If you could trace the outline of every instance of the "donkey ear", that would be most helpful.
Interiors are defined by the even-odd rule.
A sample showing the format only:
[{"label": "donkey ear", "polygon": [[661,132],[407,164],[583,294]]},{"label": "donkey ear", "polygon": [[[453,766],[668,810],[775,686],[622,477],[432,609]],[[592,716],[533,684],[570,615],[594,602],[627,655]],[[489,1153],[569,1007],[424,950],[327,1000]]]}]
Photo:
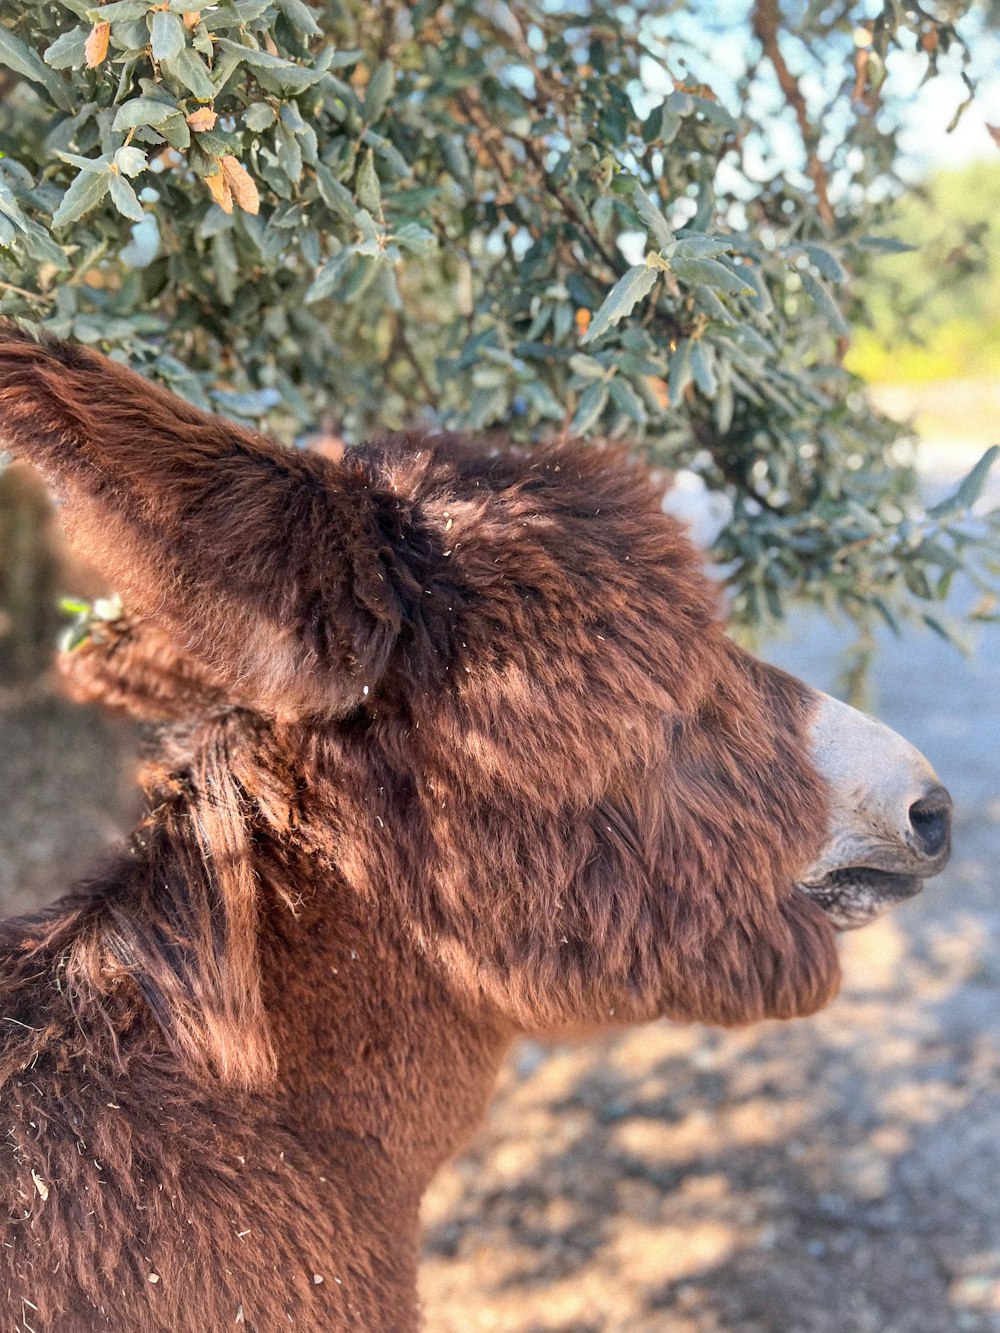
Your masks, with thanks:
[{"label": "donkey ear", "polygon": [[199,409],[118,364],[85,348],[56,341],[36,342],[10,322],[0,321],[0,445],[38,466],[62,498],[68,533],[124,594],[129,606],[159,624],[255,707],[280,714],[337,714],[354,708],[383,671],[398,633],[402,614],[388,569],[394,561],[383,532],[392,526],[385,511],[399,501],[376,493],[358,465],[284,449],[276,443]]}]

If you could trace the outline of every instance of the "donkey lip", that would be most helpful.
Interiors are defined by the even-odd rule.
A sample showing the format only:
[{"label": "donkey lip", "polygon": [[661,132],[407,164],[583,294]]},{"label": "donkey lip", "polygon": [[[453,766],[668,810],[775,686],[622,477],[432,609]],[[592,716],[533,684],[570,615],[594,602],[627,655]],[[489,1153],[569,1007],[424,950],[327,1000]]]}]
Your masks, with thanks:
[{"label": "donkey lip", "polygon": [[820,906],[838,930],[850,930],[867,924],[892,906],[918,894],[923,886],[923,878],[912,874],[899,874],[862,866],[851,866],[833,870],[815,883],[800,883],[796,887]]}]

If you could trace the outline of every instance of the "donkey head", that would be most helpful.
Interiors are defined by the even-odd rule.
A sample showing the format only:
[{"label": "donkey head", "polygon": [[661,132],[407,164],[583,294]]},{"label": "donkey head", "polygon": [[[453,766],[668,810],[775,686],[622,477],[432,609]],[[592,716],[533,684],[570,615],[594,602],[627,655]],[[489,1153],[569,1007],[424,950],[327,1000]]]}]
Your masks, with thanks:
[{"label": "donkey head", "polygon": [[[809,1013],[830,999],[839,983],[834,928],[860,923],[940,869],[948,852],[948,798],[924,760],[896,735],[739,650],[725,635],[714,589],[644,473],[617,453],[572,445],[527,453],[470,446],[457,439],[397,438],[368,445],[338,459],[293,452],[195,408],[91,351],[53,342],[38,344],[9,325],[0,328],[0,441],[40,467],[58,491],[69,532],[116,583],[137,618],[70,664],[78,689],[170,723],[170,765],[203,784],[227,786],[232,824],[254,823],[243,853],[252,859],[264,828],[320,857],[327,875],[425,956],[447,985],[524,1027],[671,1016],[730,1024]],[[253,893],[251,875],[218,893]]]}]

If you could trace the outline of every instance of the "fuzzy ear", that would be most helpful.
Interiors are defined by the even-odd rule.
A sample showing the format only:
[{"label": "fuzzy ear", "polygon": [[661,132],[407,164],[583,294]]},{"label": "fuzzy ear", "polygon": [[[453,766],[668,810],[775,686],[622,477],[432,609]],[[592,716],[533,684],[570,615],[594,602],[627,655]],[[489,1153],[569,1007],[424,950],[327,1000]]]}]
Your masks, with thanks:
[{"label": "fuzzy ear", "polygon": [[118,364],[85,348],[55,341],[36,342],[10,322],[0,321],[0,444],[40,468],[64,501],[63,517],[71,538],[120,589],[131,607],[154,620],[256,707],[283,714],[349,712],[382,673],[400,627],[400,608],[385,564],[392,561],[385,535],[395,498],[376,494],[359,466],[291,450],[193,406]]}]

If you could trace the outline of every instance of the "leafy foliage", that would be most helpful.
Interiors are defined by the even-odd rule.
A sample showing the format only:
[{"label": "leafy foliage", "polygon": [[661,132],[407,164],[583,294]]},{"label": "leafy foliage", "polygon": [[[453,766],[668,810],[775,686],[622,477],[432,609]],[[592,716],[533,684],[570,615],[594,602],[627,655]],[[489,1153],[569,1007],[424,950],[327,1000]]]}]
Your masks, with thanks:
[{"label": "leafy foliage", "polygon": [[[113,352],[196,401],[291,438],[331,420],[347,438],[414,423],[474,430],[502,427],[521,440],[561,431],[632,440],[670,468],[690,468],[731,498],[733,517],[715,547],[728,572],[737,619],[758,624],[803,596],[846,611],[860,623],[923,615],[961,567],[987,578],[996,521],[921,514],[897,427],[874,414],[842,362],[851,310],[864,296],[851,282],[871,242],[873,181],[891,182],[894,136],[873,114],[886,106],[878,62],[915,35],[929,65],[962,46],[951,20],[892,4],[861,27],[848,11],[828,22],[813,5],[798,32],[844,60],[827,114],[840,114],[840,135],[827,161],[777,46],[777,6],[758,0],[753,26],[772,62],[768,68],[748,35],[746,71],[717,84],[708,14],[701,43],[689,7],[665,3],[611,9],[592,0],[375,4],[351,0],[223,0],[195,10],[197,0],[22,0],[0,16],[0,64],[10,72],[0,111],[0,310]],[[782,94],[796,113],[803,145],[782,162],[766,151],[766,127]],[[854,109],[839,90],[854,77]]]}]

